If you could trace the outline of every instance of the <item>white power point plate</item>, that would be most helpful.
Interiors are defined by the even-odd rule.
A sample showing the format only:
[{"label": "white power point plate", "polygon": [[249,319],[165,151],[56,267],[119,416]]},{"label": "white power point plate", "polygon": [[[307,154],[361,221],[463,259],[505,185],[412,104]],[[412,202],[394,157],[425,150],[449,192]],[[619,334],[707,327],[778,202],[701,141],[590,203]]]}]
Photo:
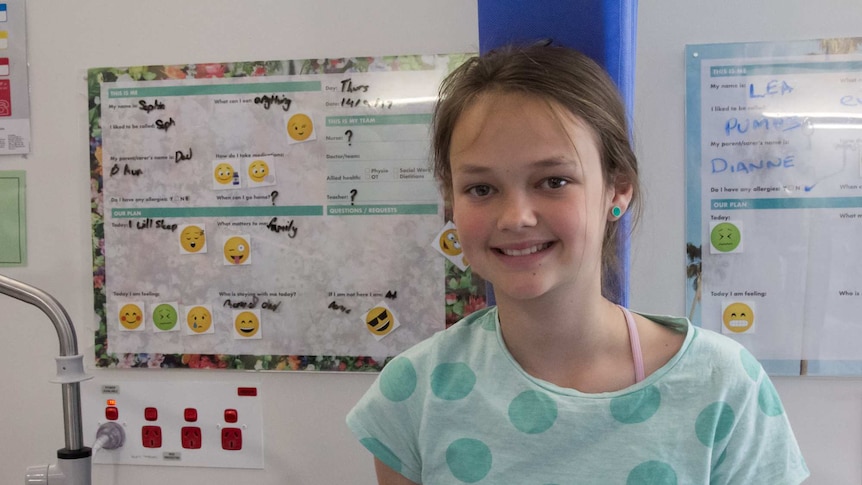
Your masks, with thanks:
[{"label": "white power point plate", "polygon": [[262,397],[260,382],[245,383],[184,381],[124,381],[89,382],[87,386],[82,386],[82,400],[84,444],[91,447],[95,442],[99,427],[108,422],[118,423],[125,431],[125,443],[119,449],[98,449],[91,460],[97,464],[119,464],[263,469]]}]

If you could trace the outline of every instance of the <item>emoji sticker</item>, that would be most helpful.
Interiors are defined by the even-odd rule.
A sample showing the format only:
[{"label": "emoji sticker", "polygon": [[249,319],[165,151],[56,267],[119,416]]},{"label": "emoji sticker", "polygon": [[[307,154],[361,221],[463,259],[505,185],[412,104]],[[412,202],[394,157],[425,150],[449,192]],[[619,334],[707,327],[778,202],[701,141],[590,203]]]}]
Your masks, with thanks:
[{"label": "emoji sticker", "polygon": [[180,234],[179,238],[180,252],[182,254],[206,253],[206,248],[205,225],[201,224],[186,224],[180,226]]},{"label": "emoji sticker", "polygon": [[222,160],[212,161],[213,173],[213,188],[216,190],[237,189],[241,187],[242,176],[233,164]]},{"label": "emoji sticker", "polygon": [[188,307],[186,313],[186,334],[192,335],[214,333],[212,317],[212,313],[209,305],[198,305]]},{"label": "emoji sticker", "polygon": [[287,133],[289,138],[287,143],[292,144],[315,140],[316,140],[316,136],[312,119],[309,115],[302,113],[298,113],[288,117],[286,124]]},{"label": "emoji sticker", "polygon": [[224,264],[227,265],[241,265],[250,264],[251,260],[251,256],[250,237],[247,235],[237,235],[226,239],[223,247],[223,251],[225,259]]},{"label": "emoji sticker", "polygon": [[724,221],[726,222],[711,223],[710,234],[711,250],[711,254],[719,254],[740,253],[743,251],[742,230],[742,225],[740,221]]},{"label": "emoji sticker", "polygon": [[380,302],[363,316],[363,319],[367,329],[374,337],[378,341],[388,335],[400,325],[395,315],[385,302]]},{"label": "emoji sticker", "polygon": [[118,314],[118,318],[120,326],[120,330],[127,331],[142,331],[144,328],[144,314],[142,310],[144,307],[144,302],[128,302],[130,303],[121,304]]},{"label": "emoji sticker", "polygon": [[274,171],[275,166],[273,157],[259,157],[255,158],[243,160],[246,167],[245,171],[248,177],[248,187],[269,186],[276,184],[276,179]]},{"label": "emoji sticker", "polygon": [[722,321],[723,322],[722,333],[731,334],[750,333],[754,333],[754,323],[755,319],[754,310],[755,306],[753,302],[747,302],[735,301],[733,302],[724,302],[723,306]]},{"label": "emoji sticker", "polygon": [[154,327],[154,332],[167,332],[180,330],[177,324],[178,322],[178,314],[177,310],[178,306],[176,302],[158,303],[153,309],[151,317]]},{"label": "emoji sticker", "polygon": [[235,331],[234,336],[235,339],[262,339],[260,328],[260,310],[242,310],[242,311],[233,311],[234,327]]},{"label": "emoji sticker", "polygon": [[451,221],[446,223],[442,229],[437,235],[432,242],[432,246],[463,272],[469,265],[463,253],[455,225]]}]

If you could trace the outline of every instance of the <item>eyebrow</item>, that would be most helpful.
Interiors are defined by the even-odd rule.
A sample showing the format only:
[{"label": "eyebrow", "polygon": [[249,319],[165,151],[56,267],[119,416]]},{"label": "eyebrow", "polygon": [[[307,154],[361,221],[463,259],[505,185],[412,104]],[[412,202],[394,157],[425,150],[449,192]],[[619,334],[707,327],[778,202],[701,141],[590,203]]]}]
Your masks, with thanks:
[{"label": "eyebrow", "polygon": [[[529,166],[533,168],[552,168],[570,165],[579,165],[579,160],[575,159],[569,159],[563,156],[542,159],[529,163]],[[478,165],[467,163],[458,168],[458,172],[469,174],[480,173],[485,173],[490,171],[494,168],[490,166]]]}]

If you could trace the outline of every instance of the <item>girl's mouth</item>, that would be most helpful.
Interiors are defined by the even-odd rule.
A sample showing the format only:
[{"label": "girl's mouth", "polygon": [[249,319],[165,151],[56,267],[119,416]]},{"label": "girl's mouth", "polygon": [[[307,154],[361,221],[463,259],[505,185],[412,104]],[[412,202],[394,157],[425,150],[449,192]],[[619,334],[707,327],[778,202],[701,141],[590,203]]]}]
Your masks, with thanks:
[{"label": "girl's mouth", "polygon": [[526,256],[537,252],[542,251],[550,247],[553,243],[547,242],[546,243],[538,244],[527,248],[521,249],[513,249],[497,248],[497,251],[507,256]]}]

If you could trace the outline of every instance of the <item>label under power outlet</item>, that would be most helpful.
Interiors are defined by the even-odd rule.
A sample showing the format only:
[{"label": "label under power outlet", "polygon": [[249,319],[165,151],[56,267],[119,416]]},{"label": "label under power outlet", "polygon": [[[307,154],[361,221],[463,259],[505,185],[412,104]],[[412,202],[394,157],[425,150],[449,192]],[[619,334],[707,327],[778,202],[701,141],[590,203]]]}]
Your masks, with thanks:
[{"label": "label under power outlet", "polygon": [[264,469],[261,395],[260,382],[244,383],[187,381],[100,381],[96,380],[82,384],[82,400],[84,444],[91,447],[95,441],[99,427],[108,422],[114,422],[122,426],[125,433],[125,444],[114,450],[100,449],[93,456],[93,464],[120,464]]}]

